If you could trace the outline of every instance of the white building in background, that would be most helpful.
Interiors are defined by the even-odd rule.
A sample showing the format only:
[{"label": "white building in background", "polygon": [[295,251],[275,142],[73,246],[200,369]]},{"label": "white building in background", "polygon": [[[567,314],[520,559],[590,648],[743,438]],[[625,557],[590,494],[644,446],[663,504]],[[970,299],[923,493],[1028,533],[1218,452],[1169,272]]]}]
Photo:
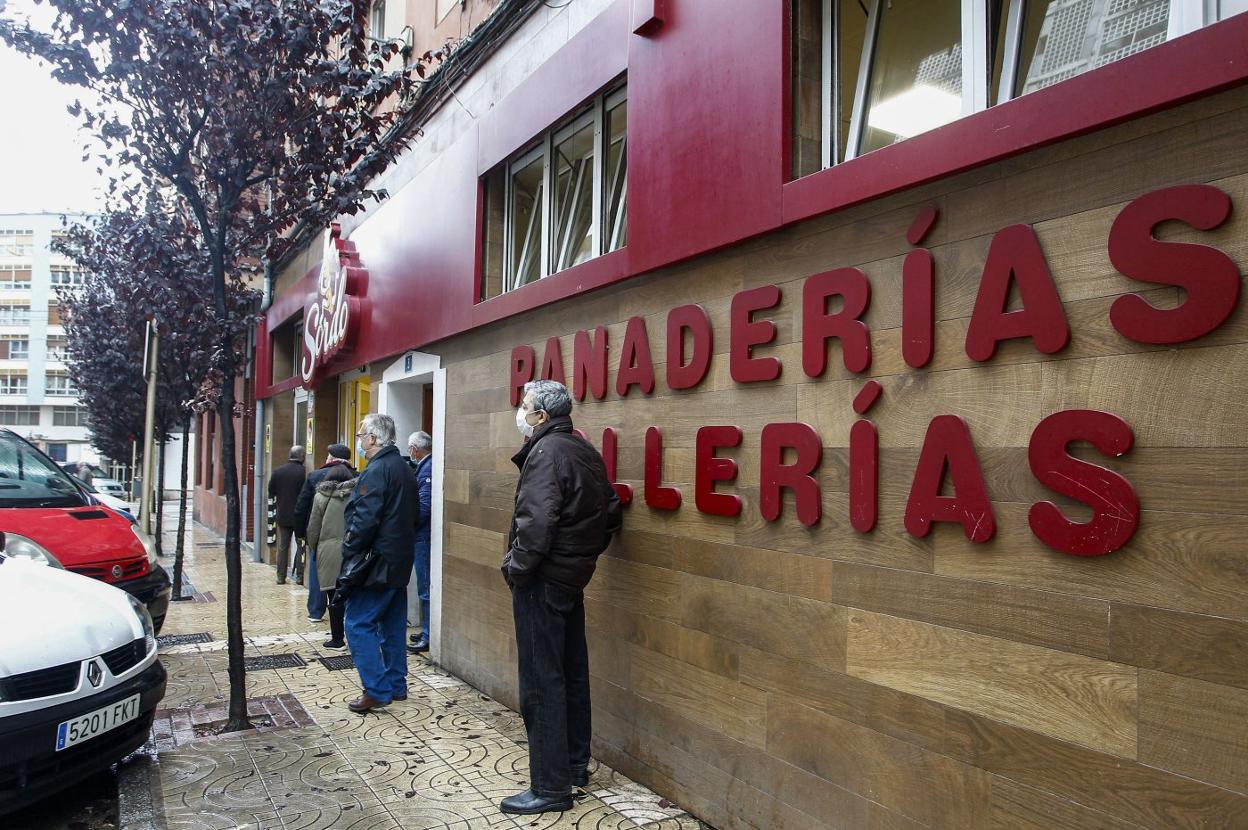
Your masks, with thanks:
[{"label": "white building in background", "polygon": [[[51,251],[52,239],[63,231],[64,214],[37,213],[33,214],[0,214],[0,425],[26,437],[58,461],[98,460],[98,453],[89,445],[86,414],[66,364],[67,341],[57,301],[56,287],[81,283],[86,273],[66,258]],[[69,220],[83,219],[82,215],[69,214]]]}]

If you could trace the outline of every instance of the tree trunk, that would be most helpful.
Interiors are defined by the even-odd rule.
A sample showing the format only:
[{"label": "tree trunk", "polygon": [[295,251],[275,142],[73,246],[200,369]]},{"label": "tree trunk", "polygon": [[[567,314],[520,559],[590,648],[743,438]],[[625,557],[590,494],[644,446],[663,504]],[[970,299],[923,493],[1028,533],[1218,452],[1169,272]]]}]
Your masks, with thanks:
[{"label": "tree trunk", "polygon": [[155,521],[155,536],[154,543],[157,556],[163,558],[163,546],[162,542],[163,532],[163,499],[166,452],[167,442],[160,442],[157,457],[156,485],[153,494],[153,506]]},{"label": "tree trunk", "polygon": [[179,498],[179,511],[174,566],[172,596],[175,601],[182,599],[182,590],[186,523],[188,498],[187,494],[188,480],[189,442],[192,419],[189,412],[184,419],[182,426],[183,430],[181,462],[181,488]]},{"label": "tree trunk", "polygon": [[227,580],[227,640],[230,689],[228,720],[225,731],[236,731],[251,727],[247,712],[246,683],[243,654],[244,650],[241,607],[241,552],[240,531],[241,527],[238,473],[235,452],[236,443],[234,417],[236,368],[230,364],[223,373],[221,393],[218,403],[218,416],[221,439],[221,458],[227,514],[225,545],[225,553]]}]

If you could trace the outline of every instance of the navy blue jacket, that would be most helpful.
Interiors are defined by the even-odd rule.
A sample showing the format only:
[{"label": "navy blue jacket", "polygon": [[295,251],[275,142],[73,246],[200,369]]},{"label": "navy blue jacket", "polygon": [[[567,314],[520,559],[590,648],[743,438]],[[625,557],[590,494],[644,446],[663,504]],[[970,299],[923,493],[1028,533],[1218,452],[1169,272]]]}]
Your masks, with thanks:
[{"label": "navy blue jacket", "polygon": [[431,546],[431,483],[433,475],[433,460],[431,455],[414,464],[408,463],[412,468],[418,491],[418,505],[414,524],[415,530],[415,544],[421,553],[428,557]]},{"label": "navy blue jacket", "polygon": [[365,470],[358,478],[345,507],[345,533],[342,550],[343,570],[348,570],[351,560],[364,556],[371,548],[382,560],[374,565],[362,588],[403,588],[409,583],[414,559],[414,534],[413,517],[416,511],[416,482],[409,467],[394,445],[388,445],[370,459]]},{"label": "navy blue jacket", "polygon": [[336,460],[315,470],[307,475],[295,505],[294,518],[295,536],[302,538],[306,537],[317,486],[324,480],[345,481],[359,475],[347,460],[335,459]]}]

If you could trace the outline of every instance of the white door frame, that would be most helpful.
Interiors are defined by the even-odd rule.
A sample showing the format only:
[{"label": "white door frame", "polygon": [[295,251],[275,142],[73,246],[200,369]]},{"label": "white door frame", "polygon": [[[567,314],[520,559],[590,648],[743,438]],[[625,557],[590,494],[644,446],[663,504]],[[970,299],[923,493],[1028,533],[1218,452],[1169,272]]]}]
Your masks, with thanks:
[{"label": "white door frame", "polygon": [[[432,452],[434,471],[432,483],[430,581],[430,656],[435,662],[440,660],[442,584],[444,478],[446,405],[446,370],[440,367],[440,356],[417,352],[407,352],[384,369],[378,390],[377,411],[388,414],[390,405],[390,384],[416,380],[433,383]],[[406,436],[396,436],[396,440],[402,441]]]}]

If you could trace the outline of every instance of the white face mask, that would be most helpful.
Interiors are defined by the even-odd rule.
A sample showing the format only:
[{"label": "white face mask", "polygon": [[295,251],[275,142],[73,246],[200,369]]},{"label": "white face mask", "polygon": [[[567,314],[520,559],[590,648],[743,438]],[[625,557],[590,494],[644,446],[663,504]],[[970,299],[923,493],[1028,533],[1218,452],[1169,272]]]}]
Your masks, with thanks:
[{"label": "white face mask", "polygon": [[516,425],[519,432],[526,438],[531,438],[535,428],[527,422],[527,413],[522,407],[517,409],[516,418]]}]

